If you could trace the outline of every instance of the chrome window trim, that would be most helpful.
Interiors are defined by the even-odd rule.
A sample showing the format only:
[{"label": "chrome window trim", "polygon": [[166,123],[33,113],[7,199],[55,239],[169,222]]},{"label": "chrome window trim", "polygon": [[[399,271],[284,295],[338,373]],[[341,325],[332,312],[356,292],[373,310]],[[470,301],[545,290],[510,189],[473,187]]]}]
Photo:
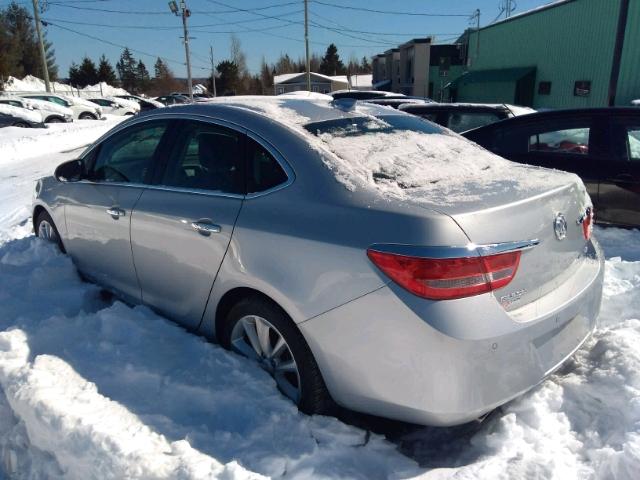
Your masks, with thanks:
[{"label": "chrome window trim", "polygon": [[423,258],[442,259],[486,256],[519,251],[525,251],[533,248],[541,242],[537,239],[530,240],[503,242],[499,243],[479,245],[471,243],[465,246],[422,246],[399,244],[373,244],[368,249],[383,253],[389,253],[402,256]]},{"label": "chrome window trim", "polygon": [[75,183],[84,183],[97,185],[108,184],[106,185],[141,187],[158,190],[197,194],[218,197],[252,199],[258,198],[286,188],[295,181],[295,173],[290,165],[276,148],[256,133],[236,123],[214,117],[194,114],[163,112],[149,114],[143,117],[135,117],[129,120],[122,122],[97,140],[81,155],[80,160],[84,160],[97,146],[123,130],[131,126],[155,120],[197,120],[231,129],[245,135],[258,143],[269,152],[284,171],[287,177],[286,181],[267,190],[251,193],[246,195],[220,192],[209,190],[197,189],[147,184],[138,184],[119,182],[95,182],[84,180]]}]

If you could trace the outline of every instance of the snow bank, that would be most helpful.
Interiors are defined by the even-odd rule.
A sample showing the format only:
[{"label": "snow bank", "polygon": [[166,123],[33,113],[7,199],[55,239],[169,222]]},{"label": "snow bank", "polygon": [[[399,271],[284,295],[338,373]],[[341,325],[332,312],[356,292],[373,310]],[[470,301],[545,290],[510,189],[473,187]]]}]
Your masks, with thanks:
[{"label": "snow bank", "polygon": [[[21,80],[15,77],[9,76],[4,85],[4,90],[10,92],[42,92],[47,90],[43,80],[31,75],[27,75]],[[99,83],[79,89],[80,95],[85,97],[89,95],[98,92],[105,96],[126,95],[129,93],[122,88],[114,87],[104,82]],[[52,92],[78,96],[78,89],[66,84],[55,82],[50,82]]]}]

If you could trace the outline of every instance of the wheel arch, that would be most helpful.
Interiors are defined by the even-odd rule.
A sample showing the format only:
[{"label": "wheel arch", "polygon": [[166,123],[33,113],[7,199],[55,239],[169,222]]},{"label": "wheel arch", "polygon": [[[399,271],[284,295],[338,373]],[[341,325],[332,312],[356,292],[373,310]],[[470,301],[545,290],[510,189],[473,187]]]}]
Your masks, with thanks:
[{"label": "wheel arch", "polygon": [[216,339],[219,343],[223,323],[227,315],[236,304],[247,298],[259,298],[268,302],[278,309],[290,320],[291,324],[298,328],[292,318],[281,305],[272,298],[264,293],[256,289],[248,287],[235,287],[226,292],[220,299],[215,309],[214,324],[214,330]]},{"label": "wheel arch", "polygon": [[65,119],[61,116],[56,114],[52,114],[52,115],[47,116],[45,120],[44,119],[44,123],[48,123],[52,121],[53,120],[57,120],[61,122],[65,122]]}]

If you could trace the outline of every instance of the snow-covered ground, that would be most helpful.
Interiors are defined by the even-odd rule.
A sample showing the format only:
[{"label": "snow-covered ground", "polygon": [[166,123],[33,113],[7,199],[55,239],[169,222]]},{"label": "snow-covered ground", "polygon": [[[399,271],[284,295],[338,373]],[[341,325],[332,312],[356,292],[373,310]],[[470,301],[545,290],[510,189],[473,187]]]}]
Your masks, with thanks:
[{"label": "snow-covered ground", "polygon": [[[44,130],[0,129],[0,464],[7,478],[224,478],[429,478],[598,478],[636,479],[640,471],[640,231],[595,229],[607,255],[605,292],[599,330],[564,368],[534,390],[501,409],[483,423],[447,429],[414,427],[359,419],[359,429],[332,418],[303,416],[277,391],[271,378],[261,368],[192,334],[143,307],[130,307],[103,294],[97,286],[81,281],[69,258],[32,236],[29,216],[34,179],[51,173],[57,164],[73,157],[118,121],[76,122]],[[387,437],[366,431],[367,426],[386,433]]]}]

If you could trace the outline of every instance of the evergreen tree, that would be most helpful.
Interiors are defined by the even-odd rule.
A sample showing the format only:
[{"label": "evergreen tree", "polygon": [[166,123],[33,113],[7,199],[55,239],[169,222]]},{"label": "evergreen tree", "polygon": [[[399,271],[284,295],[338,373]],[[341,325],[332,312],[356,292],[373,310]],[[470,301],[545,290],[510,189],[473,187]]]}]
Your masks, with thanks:
[{"label": "evergreen tree", "polygon": [[345,73],[345,67],[343,63],[340,59],[337,50],[337,48],[332,42],[327,48],[325,55],[322,58],[320,66],[320,73],[331,76],[337,75],[341,75]]},{"label": "evergreen tree", "polygon": [[162,95],[181,90],[182,86],[180,82],[176,80],[172,72],[164,61],[159,57],[154,64],[154,78],[151,84],[151,88],[148,93],[152,93],[156,95]]},{"label": "evergreen tree", "polygon": [[104,82],[112,86],[116,84],[116,74],[112,66],[104,54],[100,58],[98,67],[97,76],[99,82]]},{"label": "evergreen tree", "polygon": [[70,84],[75,87],[79,87],[80,85],[80,78],[79,69],[78,65],[74,62],[73,61],[69,69],[68,75]]},{"label": "evergreen tree", "polygon": [[139,59],[136,69],[136,91],[145,92],[149,89],[150,85],[150,76],[148,71],[144,63]]},{"label": "evergreen tree", "polygon": [[154,65],[154,75],[156,79],[161,78],[165,78],[171,76],[170,71],[168,67],[164,61],[160,58],[157,58],[157,59]]},{"label": "evergreen tree", "polygon": [[273,77],[271,69],[267,63],[264,57],[262,59],[259,78],[261,86],[261,94],[268,94],[270,95],[274,93]]},{"label": "evergreen tree", "polygon": [[119,60],[116,65],[116,69],[120,78],[121,84],[124,89],[130,91],[135,91],[137,84],[137,64],[133,56],[128,48],[125,48],[122,53]]},{"label": "evergreen tree", "polygon": [[238,67],[233,61],[226,60],[219,63],[216,68],[219,73],[219,77],[216,81],[219,95],[236,95],[240,81]]},{"label": "evergreen tree", "polygon": [[371,73],[372,71],[372,67],[367,57],[363,55],[361,62],[360,69],[360,73],[367,74]]},{"label": "evergreen tree", "polygon": [[85,56],[82,62],[78,68],[78,80],[76,86],[82,88],[89,85],[95,85],[98,81],[98,74],[95,63],[89,58]]}]

